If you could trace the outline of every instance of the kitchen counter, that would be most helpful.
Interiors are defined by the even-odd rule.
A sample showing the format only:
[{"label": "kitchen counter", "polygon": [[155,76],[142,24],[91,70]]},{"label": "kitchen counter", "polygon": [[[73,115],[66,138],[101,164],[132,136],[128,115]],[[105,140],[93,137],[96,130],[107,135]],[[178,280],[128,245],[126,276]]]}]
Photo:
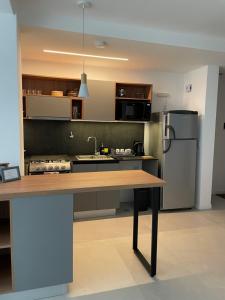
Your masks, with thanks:
[{"label": "kitchen counter", "polygon": [[94,161],[89,160],[85,161],[81,161],[73,157],[70,157],[70,160],[74,163],[115,163],[121,161],[128,161],[145,160],[157,160],[157,158],[155,158],[152,156],[147,155],[141,156],[114,156],[112,155],[113,158],[115,158],[115,160],[92,160]]},{"label": "kitchen counter", "polygon": [[[80,163],[84,162],[77,159],[76,156],[78,155],[71,155],[64,154],[60,155],[40,155],[28,156],[25,158],[25,162],[28,163],[29,163],[30,160],[69,160],[74,163],[80,162],[78,163]],[[146,155],[142,156],[111,156],[115,158],[115,160],[101,160],[97,162],[100,162],[115,163],[116,161],[137,160],[156,160],[158,159],[154,157],[149,155]],[[89,160],[87,161],[85,161],[86,162],[92,162]]]},{"label": "kitchen counter", "polygon": [[117,159],[120,161],[124,161],[139,160],[156,160],[158,159],[154,157],[149,155],[145,155],[143,156],[116,156],[116,160]]},{"label": "kitchen counter", "polygon": [[86,192],[118,189],[139,188],[144,188],[153,186],[156,187],[164,185],[164,181],[156,177],[141,170],[131,170],[127,171],[118,171],[96,172],[80,173],[58,174],[54,174],[47,176],[40,175],[32,176],[25,176],[20,180],[8,183],[0,184],[0,200],[22,197],[25,197],[38,195],[61,194]]}]

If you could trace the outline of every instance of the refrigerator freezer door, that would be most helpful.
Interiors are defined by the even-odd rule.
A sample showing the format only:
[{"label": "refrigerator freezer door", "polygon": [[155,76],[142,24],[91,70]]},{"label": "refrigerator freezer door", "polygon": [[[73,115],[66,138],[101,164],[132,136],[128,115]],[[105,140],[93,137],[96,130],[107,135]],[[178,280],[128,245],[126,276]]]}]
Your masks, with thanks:
[{"label": "refrigerator freezer door", "polygon": [[[175,132],[175,139],[197,139],[198,135],[198,116],[197,114],[177,113],[170,113],[172,112],[165,114],[164,118],[165,122],[165,125],[169,126],[173,128]],[[174,139],[174,135],[171,129],[165,129],[165,138],[168,139]]]},{"label": "refrigerator freezer door", "polygon": [[[195,184],[196,164],[197,144],[197,140],[175,140],[171,142],[171,148],[167,153],[163,155],[162,164],[162,178],[166,181],[166,185],[163,189],[162,208],[167,209],[192,208],[195,204]],[[164,141],[165,145],[169,141]]]}]

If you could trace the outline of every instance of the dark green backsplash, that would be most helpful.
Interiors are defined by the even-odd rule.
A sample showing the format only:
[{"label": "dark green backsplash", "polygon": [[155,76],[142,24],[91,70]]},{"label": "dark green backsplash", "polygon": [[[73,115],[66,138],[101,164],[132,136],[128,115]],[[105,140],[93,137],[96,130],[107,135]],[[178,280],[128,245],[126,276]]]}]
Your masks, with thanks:
[{"label": "dark green backsplash", "polygon": [[[107,146],[111,148],[132,148],[133,140],[144,141],[144,124],[128,123],[80,122],[58,121],[30,120],[24,120],[24,134],[26,155],[51,155],[66,154],[70,155],[79,154],[90,154],[94,152],[94,143],[92,140],[89,144],[87,141],[88,136],[97,136],[98,146],[103,142],[104,146]],[[69,138],[71,130],[74,135],[74,139]]]}]

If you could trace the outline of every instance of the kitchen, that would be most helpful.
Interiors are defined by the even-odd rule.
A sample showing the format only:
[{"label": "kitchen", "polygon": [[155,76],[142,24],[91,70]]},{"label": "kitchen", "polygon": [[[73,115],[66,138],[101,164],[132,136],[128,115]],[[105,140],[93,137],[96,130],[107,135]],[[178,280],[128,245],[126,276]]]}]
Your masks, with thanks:
[{"label": "kitchen", "polygon": [[[22,33],[22,66],[21,90],[23,94],[24,140],[18,129],[13,130],[13,134],[19,134],[20,138],[17,144],[22,146],[21,151],[7,145],[2,154],[4,161],[10,161],[12,165],[18,165],[18,161],[23,161],[23,149],[25,154],[25,164],[19,163],[22,176],[24,167],[26,174],[49,170],[58,172],[59,165],[58,160],[62,160],[62,166],[65,171],[70,171],[68,165],[73,161],[71,170],[74,174],[86,171],[91,172],[99,172],[121,170],[144,170],[151,174],[158,175],[158,165],[160,157],[154,154],[152,149],[151,128],[154,122],[149,123],[150,117],[147,121],[145,116],[135,115],[127,106],[125,111],[129,111],[129,115],[123,114],[123,107],[120,103],[127,105],[134,101],[151,106],[151,112],[170,110],[182,110],[197,111],[201,117],[204,102],[208,103],[208,98],[216,95],[216,89],[207,82],[202,82],[205,74],[214,80],[218,70],[212,67],[203,67],[192,72],[179,73],[164,71],[153,71],[140,70],[135,71],[116,69],[120,65],[109,63],[107,69],[102,62],[97,60],[97,65],[93,66],[90,59],[85,60],[85,69],[87,74],[90,99],[80,99],[77,94],[80,84],[81,65],[71,64],[72,58],[67,58],[62,62],[59,57],[49,54],[39,53],[44,60],[39,61],[34,49],[44,49],[44,44],[50,35],[70,41],[72,35],[58,30],[34,28],[27,27]],[[112,222],[117,229],[117,236],[120,236],[116,222],[116,218],[107,218],[119,214],[132,215],[133,193],[131,189],[107,191],[91,191],[89,195],[85,193],[75,194],[74,201],[75,206],[74,219],[100,218],[95,221],[76,222],[80,249],[85,250],[82,246],[82,236],[88,236],[88,232],[82,229],[82,225],[91,227],[98,224],[112,230],[108,222]],[[197,204],[193,201],[187,207],[209,208],[211,204],[211,192],[201,187],[197,194]],[[206,152],[201,157],[196,159],[197,164],[201,161],[199,172],[200,181],[204,181],[204,160],[209,158]],[[77,285],[72,286],[74,295],[82,295],[82,289],[87,289],[88,283],[79,288],[85,281],[78,280]],[[200,124],[203,132],[208,125],[207,121],[215,107],[211,107],[210,113]],[[211,151],[210,147],[205,149],[204,144],[210,142],[204,136],[199,141],[200,149]],[[100,150],[107,153],[112,150],[112,158],[100,156],[92,157]],[[186,178],[192,178],[192,196],[195,182],[195,166]],[[126,275],[118,285],[118,281],[113,284],[114,289],[126,286]],[[105,288],[99,284],[98,288],[94,287],[88,293],[106,291],[111,288]],[[144,275],[140,265],[139,272],[141,277],[139,283],[149,282],[149,278]],[[120,41],[121,57],[126,57],[126,51],[122,50],[126,42]],[[12,128],[18,128],[18,116],[12,119]],[[9,152],[14,150],[21,154],[22,159],[17,160],[15,155]],[[111,38],[107,38],[108,45],[119,42]],[[93,45],[94,37],[87,36],[87,42]],[[140,197],[149,200],[150,196],[147,191]],[[83,271],[79,272],[79,265],[75,276],[80,276]],[[81,38],[81,34],[75,34],[73,38]],[[200,100],[196,106],[196,92]],[[206,95],[200,94],[201,90],[207,90]],[[44,166],[42,160],[51,160]],[[89,46],[94,52],[103,51],[98,49],[93,49]],[[135,45],[137,49],[141,49],[142,45]],[[196,140],[196,133],[190,138]],[[126,219],[121,217],[123,226]],[[136,112],[141,110],[136,107],[133,111]],[[127,285],[130,286],[132,280],[128,280]],[[4,141],[8,141],[2,133]],[[58,107],[59,99],[62,106]],[[14,142],[19,138],[14,136]],[[205,195],[200,195],[204,189]],[[149,216],[147,211],[143,216]],[[37,101],[43,105],[36,105]],[[175,136],[167,140],[174,140]],[[98,227],[97,232],[102,233]],[[80,254],[78,259],[82,261]],[[136,44],[131,41],[130,45]],[[129,232],[128,226],[124,225]],[[133,118],[129,119],[131,113]],[[64,163],[68,160],[69,164]],[[57,160],[57,163],[51,162]]]}]

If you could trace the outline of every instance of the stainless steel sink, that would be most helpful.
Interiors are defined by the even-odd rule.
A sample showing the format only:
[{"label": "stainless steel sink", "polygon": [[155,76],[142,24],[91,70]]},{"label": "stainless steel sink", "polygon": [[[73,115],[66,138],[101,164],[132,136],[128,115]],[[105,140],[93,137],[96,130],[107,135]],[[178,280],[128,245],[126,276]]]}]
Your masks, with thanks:
[{"label": "stainless steel sink", "polygon": [[115,160],[114,158],[106,155],[78,155],[76,156],[77,160],[82,161],[92,161],[97,160],[97,161],[101,160],[99,161],[104,160]]}]

